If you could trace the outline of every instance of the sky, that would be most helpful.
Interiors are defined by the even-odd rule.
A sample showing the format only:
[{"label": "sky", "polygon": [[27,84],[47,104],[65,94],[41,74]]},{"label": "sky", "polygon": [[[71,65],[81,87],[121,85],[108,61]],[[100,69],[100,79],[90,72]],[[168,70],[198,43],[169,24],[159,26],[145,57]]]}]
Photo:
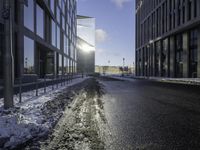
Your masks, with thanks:
[{"label": "sky", "polygon": [[95,64],[98,65],[122,66],[123,62],[123,58],[125,58],[125,65],[133,65],[133,62],[135,62],[135,24],[135,0],[77,0],[77,11],[78,15],[82,15],[87,16],[94,17],[96,21],[96,52],[95,60],[96,58]]}]

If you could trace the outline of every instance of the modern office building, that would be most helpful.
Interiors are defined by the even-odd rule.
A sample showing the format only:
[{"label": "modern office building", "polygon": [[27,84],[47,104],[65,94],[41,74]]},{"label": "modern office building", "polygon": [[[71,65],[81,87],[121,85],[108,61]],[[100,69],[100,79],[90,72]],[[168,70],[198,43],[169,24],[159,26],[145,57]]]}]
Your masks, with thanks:
[{"label": "modern office building", "polygon": [[[18,77],[23,76],[23,80],[27,80],[30,81],[36,77],[36,74],[40,78],[47,76],[58,77],[62,75],[76,73],[76,36],[77,32],[76,27],[77,26],[76,19],[76,0],[15,0],[11,1],[11,35],[12,35],[11,42],[13,58],[14,66],[14,74],[15,78],[20,78]],[[0,14],[0,78],[3,79],[3,70],[4,42],[5,33],[4,30],[4,20]],[[3,3],[7,0],[0,0],[0,13],[3,9]]]},{"label": "modern office building", "polygon": [[95,71],[95,18],[90,17],[86,16],[77,16],[77,71],[78,73],[93,74]]},{"label": "modern office building", "polygon": [[161,77],[190,78],[200,77],[200,0],[136,0],[136,76],[157,76]]}]

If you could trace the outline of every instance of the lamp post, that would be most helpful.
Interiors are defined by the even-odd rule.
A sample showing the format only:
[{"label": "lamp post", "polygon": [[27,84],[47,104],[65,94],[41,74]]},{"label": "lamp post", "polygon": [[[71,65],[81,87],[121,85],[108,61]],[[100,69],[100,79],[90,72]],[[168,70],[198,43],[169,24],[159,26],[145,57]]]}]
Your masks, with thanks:
[{"label": "lamp post", "polygon": [[125,58],[123,58],[123,65],[122,72],[122,76],[124,76],[124,72],[125,62]]},{"label": "lamp post", "polygon": [[5,41],[4,58],[3,56],[4,64],[4,108],[7,109],[13,107],[13,64],[12,47],[12,13],[11,4],[10,0],[4,0],[3,5],[3,9],[2,16],[4,20],[5,32]]}]

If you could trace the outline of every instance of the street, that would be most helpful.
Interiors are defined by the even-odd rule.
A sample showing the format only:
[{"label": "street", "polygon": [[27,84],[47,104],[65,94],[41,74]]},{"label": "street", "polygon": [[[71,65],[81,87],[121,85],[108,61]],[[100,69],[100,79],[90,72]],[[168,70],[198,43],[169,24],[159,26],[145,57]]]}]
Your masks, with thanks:
[{"label": "street", "polygon": [[[17,149],[24,149],[28,150],[32,149],[57,150],[64,150],[68,149],[73,150],[200,150],[200,96],[199,92],[200,88],[197,86],[178,84],[166,83],[144,80],[132,79],[129,81],[105,77],[101,77],[99,78],[90,78],[81,84],[71,88],[71,93],[73,93],[72,102],[67,105],[63,114],[52,131],[48,135],[21,146]],[[66,98],[68,92],[66,92],[57,97],[56,99],[49,102],[46,109],[50,111],[57,109],[55,104],[59,106],[62,105]],[[59,97],[62,97],[61,101]]]},{"label": "street", "polygon": [[158,150],[196,150],[200,149],[200,88],[194,86],[163,83],[140,80],[127,81],[107,80],[100,80],[101,84],[103,84],[106,93],[103,97],[103,101],[105,106],[105,113],[112,136],[112,149],[119,150],[137,149]]}]

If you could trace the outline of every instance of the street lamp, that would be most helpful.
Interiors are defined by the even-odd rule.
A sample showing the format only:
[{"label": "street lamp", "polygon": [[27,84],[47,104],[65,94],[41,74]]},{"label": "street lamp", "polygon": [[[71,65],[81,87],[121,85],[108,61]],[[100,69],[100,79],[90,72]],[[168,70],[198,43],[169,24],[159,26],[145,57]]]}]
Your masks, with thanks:
[{"label": "street lamp", "polygon": [[122,76],[124,76],[124,72],[125,62],[125,58],[123,58],[123,65],[122,72]]}]

